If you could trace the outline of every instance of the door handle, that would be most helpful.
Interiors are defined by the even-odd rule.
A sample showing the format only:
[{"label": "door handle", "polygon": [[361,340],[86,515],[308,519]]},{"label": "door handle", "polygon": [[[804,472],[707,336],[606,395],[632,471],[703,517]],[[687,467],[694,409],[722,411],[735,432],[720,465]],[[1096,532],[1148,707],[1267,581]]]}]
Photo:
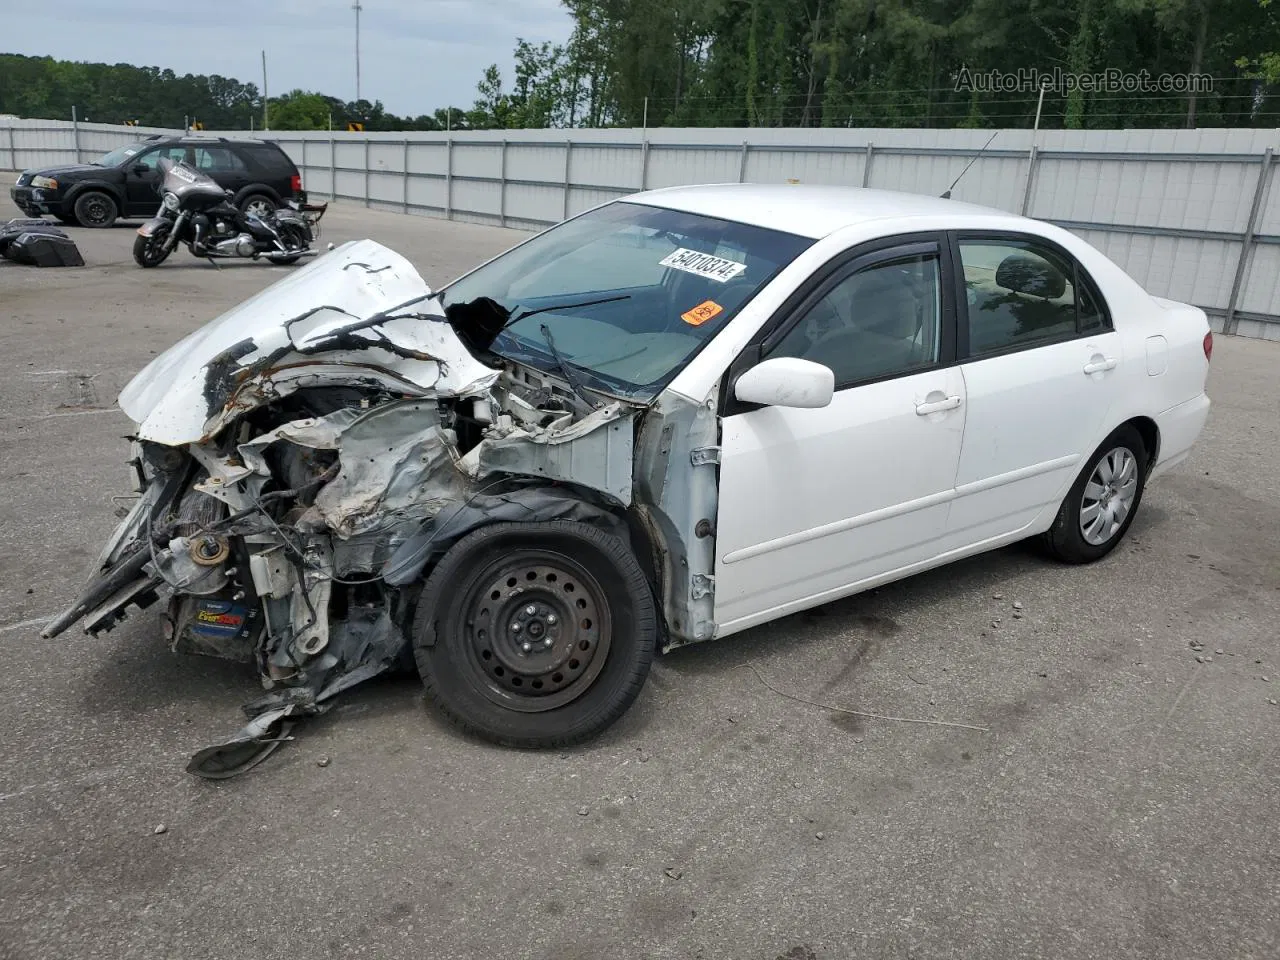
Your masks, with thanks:
[{"label": "door handle", "polygon": [[961,398],[958,396],[951,396],[937,401],[917,403],[915,407],[917,416],[925,416],[936,413],[948,411],[958,408],[961,404]]},{"label": "door handle", "polygon": [[1117,358],[1103,358],[1102,359],[1092,360],[1084,366],[1083,371],[1086,375],[1091,375],[1097,373],[1106,372],[1115,369],[1118,364]]}]

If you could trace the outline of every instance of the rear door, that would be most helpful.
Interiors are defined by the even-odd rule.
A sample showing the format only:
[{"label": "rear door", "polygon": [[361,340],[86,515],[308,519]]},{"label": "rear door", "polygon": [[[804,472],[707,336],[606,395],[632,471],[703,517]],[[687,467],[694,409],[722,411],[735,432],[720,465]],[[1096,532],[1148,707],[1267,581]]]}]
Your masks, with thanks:
[{"label": "rear door", "polygon": [[220,145],[200,146],[194,148],[194,162],[197,169],[209,176],[223,188],[237,192],[250,184],[250,177],[247,165],[229,147]]},{"label": "rear door", "polygon": [[1043,238],[1011,233],[985,234],[965,232],[953,237],[959,284],[959,346],[968,402],[968,413],[948,531],[948,549],[961,548],[1022,530],[1048,507],[1055,507],[1110,424],[1124,359],[1121,342],[1095,284],[1068,253]]},{"label": "rear door", "polygon": [[784,309],[773,331],[735,363],[730,381],[753,364],[776,356],[805,358],[826,365],[835,372],[836,392],[830,406],[820,409],[745,406],[728,399],[723,416],[716,560],[715,619],[723,629],[741,629],[821,599],[842,595],[864,581],[933,557],[945,531],[965,420],[964,382],[954,362],[952,287],[949,254],[938,240],[926,240],[879,249],[839,267],[791,310]]}]

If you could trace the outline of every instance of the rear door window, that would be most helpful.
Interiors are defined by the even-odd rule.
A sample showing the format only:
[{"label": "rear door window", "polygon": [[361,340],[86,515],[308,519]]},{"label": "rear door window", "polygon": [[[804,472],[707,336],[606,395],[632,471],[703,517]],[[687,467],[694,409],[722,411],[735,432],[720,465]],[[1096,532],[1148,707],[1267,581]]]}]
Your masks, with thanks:
[{"label": "rear door window", "polygon": [[1110,328],[1100,299],[1076,263],[1050,245],[1031,239],[988,239],[963,237],[958,244],[967,304],[969,355],[975,357],[1028,348]]},{"label": "rear door window", "polygon": [[196,167],[207,173],[243,173],[247,168],[243,161],[228,148],[224,147],[198,147],[194,149]]}]

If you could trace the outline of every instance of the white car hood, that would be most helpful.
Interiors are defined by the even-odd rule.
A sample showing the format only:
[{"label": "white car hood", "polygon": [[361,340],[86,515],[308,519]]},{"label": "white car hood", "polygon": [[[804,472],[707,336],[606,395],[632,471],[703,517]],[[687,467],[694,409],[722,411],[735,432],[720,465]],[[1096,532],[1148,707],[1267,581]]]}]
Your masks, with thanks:
[{"label": "white car hood", "polygon": [[118,403],[137,425],[138,438],[172,446],[203,441],[247,411],[306,386],[354,384],[377,385],[408,396],[461,396],[485,393],[499,374],[476,360],[453,331],[427,285],[405,258],[368,239],[345,243],[251,297],[160,354],[122,390]]}]

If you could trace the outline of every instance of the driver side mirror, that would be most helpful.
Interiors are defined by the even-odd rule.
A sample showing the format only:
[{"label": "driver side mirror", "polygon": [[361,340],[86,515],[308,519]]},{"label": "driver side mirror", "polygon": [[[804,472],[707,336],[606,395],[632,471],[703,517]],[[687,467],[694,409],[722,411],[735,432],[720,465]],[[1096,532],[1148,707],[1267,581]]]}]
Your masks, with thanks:
[{"label": "driver side mirror", "polygon": [[149,165],[143,162],[138,162],[131,168],[136,175],[142,175],[149,172],[151,168]]},{"label": "driver side mirror", "polygon": [[796,408],[822,408],[830,405],[834,392],[834,373],[829,367],[811,361],[798,358],[778,357],[761,362],[744,373],[736,380],[734,390],[736,399],[747,403]]}]

